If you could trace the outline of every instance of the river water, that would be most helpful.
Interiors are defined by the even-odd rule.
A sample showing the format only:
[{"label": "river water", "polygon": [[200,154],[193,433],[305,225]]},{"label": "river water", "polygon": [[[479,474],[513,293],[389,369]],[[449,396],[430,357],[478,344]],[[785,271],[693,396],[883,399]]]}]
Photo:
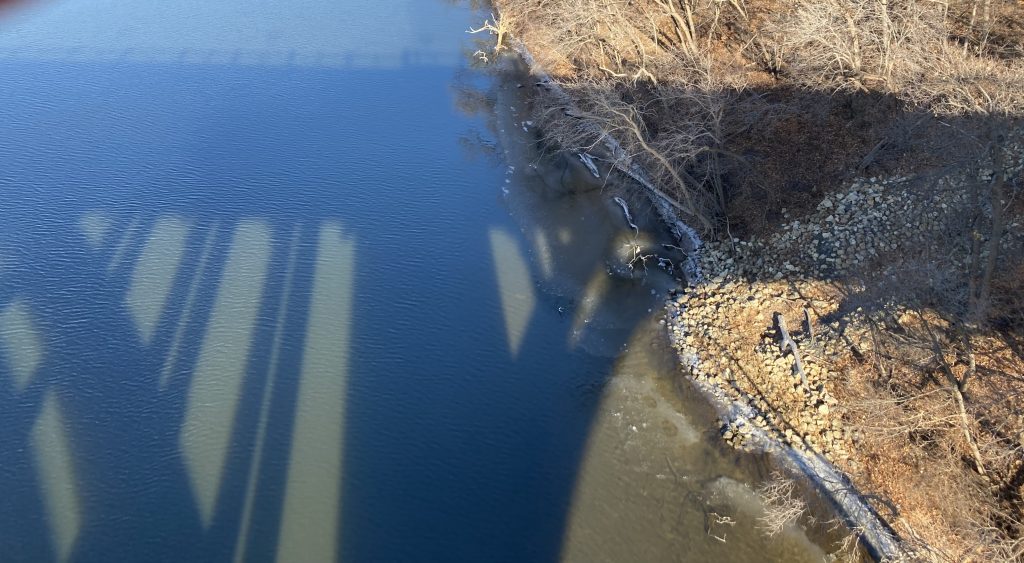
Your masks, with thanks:
[{"label": "river water", "polygon": [[[349,1],[186,0],[174,3],[58,0],[12,6],[0,13],[0,499],[0,557],[4,561],[819,561],[824,554],[796,527],[769,541],[754,530],[760,507],[749,486],[762,476],[762,464],[717,448],[713,416],[681,385],[656,315],[674,279],[655,267],[644,276],[625,276],[617,256],[634,236],[609,186],[599,185],[573,158],[539,156],[522,94],[530,78],[481,70],[470,54],[478,47],[464,31],[484,16],[462,5],[429,0]],[[640,201],[628,199],[645,237],[662,238]]]}]

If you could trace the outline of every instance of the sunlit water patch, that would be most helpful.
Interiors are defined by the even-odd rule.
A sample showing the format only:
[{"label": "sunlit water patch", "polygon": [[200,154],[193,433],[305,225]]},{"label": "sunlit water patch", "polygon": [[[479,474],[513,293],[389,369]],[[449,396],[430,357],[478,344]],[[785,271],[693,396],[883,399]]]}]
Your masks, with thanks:
[{"label": "sunlit water patch", "polygon": [[94,250],[100,249],[103,245],[114,223],[113,219],[106,215],[100,212],[90,212],[83,215],[80,220],[80,225],[84,236],[90,248]]},{"label": "sunlit water patch", "polygon": [[274,325],[274,330],[269,359],[267,379],[264,384],[259,409],[259,417],[256,430],[256,441],[252,451],[243,507],[241,511],[238,538],[236,543],[234,560],[238,563],[245,561],[246,553],[252,528],[253,513],[258,487],[261,480],[261,463],[267,438],[267,433],[270,415],[270,407],[275,387],[279,376],[282,349],[289,303],[292,298],[299,239],[302,227],[296,226],[290,242],[285,277]]},{"label": "sunlit water patch", "polygon": [[492,229],[489,234],[492,259],[499,289],[506,334],[510,353],[514,356],[518,354],[529,321],[536,305],[533,283],[530,273],[517,241],[502,230]]},{"label": "sunlit water patch", "polygon": [[208,272],[209,257],[218,233],[218,229],[216,225],[210,228],[205,236],[205,241],[199,254],[195,272],[189,284],[187,292],[182,308],[182,313],[172,338],[169,351],[160,374],[159,384],[162,390],[166,387],[174,373],[181,352],[182,342],[186,328],[193,319],[193,314],[196,301],[198,297],[200,288]]},{"label": "sunlit water patch", "polygon": [[157,220],[134,267],[131,284],[125,298],[128,308],[132,315],[144,343],[149,343],[165,308],[179,267],[183,257],[189,226],[181,217],[167,216]]},{"label": "sunlit water patch", "polygon": [[348,375],[348,361],[354,292],[355,245],[338,224],[330,223],[321,227],[314,270],[311,307],[299,384],[296,419],[291,442],[281,528],[278,541],[277,558],[278,562],[309,561],[334,561],[338,552],[337,534],[340,527],[342,470],[344,438],[345,392]]},{"label": "sunlit water patch", "polygon": [[45,394],[40,414],[32,429],[32,448],[46,514],[46,523],[51,535],[58,560],[63,562],[69,559],[82,526],[83,518],[74,468],[74,460],[68,430],[69,426],[61,409],[60,402],[51,390]]},{"label": "sunlit water patch", "polygon": [[258,221],[247,220],[236,226],[228,256],[190,387],[185,418],[181,431],[180,443],[202,521],[208,525],[211,521],[222,483],[237,412],[252,339],[257,326],[257,315],[271,251],[271,234],[267,225]]},{"label": "sunlit water patch", "polygon": [[31,382],[37,372],[43,357],[43,344],[42,337],[34,325],[31,311],[27,303],[22,300],[17,300],[0,310],[0,344],[10,368],[10,372],[13,376],[13,386],[19,391],[24,390]]}]

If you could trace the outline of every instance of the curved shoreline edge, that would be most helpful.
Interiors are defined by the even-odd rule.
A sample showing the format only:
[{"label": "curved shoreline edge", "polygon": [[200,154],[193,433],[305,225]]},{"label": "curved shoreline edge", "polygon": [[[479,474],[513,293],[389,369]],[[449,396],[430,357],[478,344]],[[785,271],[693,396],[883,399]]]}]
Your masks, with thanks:
[{"label": "curved shoreline edge", "polygon": [[[807,477],[820,494],[830,503],[851,530],[857,534],[861,543],[877,560],[899,559],[905,552],[900,541],[891,528],[866,501],[847,476],[821,455],[788,446],[751,423],[758,414],[752,407],[731,399],[717,386],[690,376],[690,370],[700,362],[696,355],[682,352],[681,336],[688,331],[680,316],[672,316],[666,307],[666,324],[669,340],[675,350],[681,368],[688,380],[713,406],[720,416],[746,423],[751,430],[751,444],[764,452],[769,453],[790,472]],[[631,160],[615,139],[595,123],[589,121],[584,124],[598,134],[611,158],[601,158],[613,167],[637,182],[655,207],[660,218],[679,243],[688,259],[684,270],[688,286],[697,286],[706,279],[697,259],[703,244],[697,232],[678,217],[676,204],[649,180],[649,176],[641,165]],[[538,64],[525,45],[518,39],[511,39],[511,48],[535,75],[568,107],[576,107],[571,98]]]}]

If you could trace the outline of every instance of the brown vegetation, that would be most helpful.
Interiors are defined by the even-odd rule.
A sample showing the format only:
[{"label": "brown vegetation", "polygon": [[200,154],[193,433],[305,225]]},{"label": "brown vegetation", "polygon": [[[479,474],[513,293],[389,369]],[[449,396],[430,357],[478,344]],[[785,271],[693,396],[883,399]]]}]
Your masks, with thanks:
[{"label": "brown vegetation", "polygon": [[[692,224],[721,229],[728,225],[759,228],[778,219],[772,213],[796,206],[809,193],[870,167],[896,169],[935,147],[910,147],[899,139],[936,126],[940,115],[1024,115],[1024,49],[1019,28],[1024,26],[1024,6],[1006,1],[821,0],[786,2],[739,0],[498,0],[501,15],[491,25],[503,35],[523,38],[542,68],[571,93],[583,117],[604,124],[691,213]],[[583,149],[598,141],[564,118],[564,108],[549,106],[542,116],[553,141],[566,148]]]},{"label": "brown vegetation", "polygon": [[[669,303],[672,329],[682,353],[700,358],[690,375],[725,390],[729,397],[754,409],[759,415],[737,431],[736,421],[725,421],[724,438],[741,448],[751,427],[758,427],[793,447],[824,455],[849,475],[922,560],[1016,560],[1021,548],[1022,421],[1019,401],[1024,392],[1024,355],[1019,345],[1020,321],[989,320],[970,329],[963,324],[970,310],[970,284],[966,278],[973,250],[967,232],[972,204],[964,185],[969,179],[945,176],[940,179],[862,180],[832,193],[812,212],[786,222],[779,231],[766,237],[709,242],[701,256],[701,266],[716,276]],[[999,255],[1009,263],[1020,263],[1024,237],[1016,218],[999,245]],[[1013,307],[991,306],[989,313],[1015,311]],[[1020,295],[1020,286],[1000,295]],[[1020,173],[1020,160],[1012,168]]]},{"label": "brown vegetation", "polygon": [[[678,326],[705,366],[700,374],[756,407],[783,440],[827,454],[879,503],[875,506],[920,558],[935,560],[1020,560],[1024,555],[1024,415],[1019,404],[1024,390],[1024,181],[1021,170],[1020,118],[1024,115],[1024,2],[1012,0],[494,0],[499,14],[487,24],[502,45],[515,36],[528,46],[540,68],[571,96],[570,104],[539,83],[537,121],[549,147],[617,159],[599,149],[603,134],[611,134],[710,242],[702,258],[709,281],[692,292]],[[780,380],[777,365],[787,369],[804,353],[808,381]],[[789,320],[794,343],[785,355],[778,350],[778,316]]]}]

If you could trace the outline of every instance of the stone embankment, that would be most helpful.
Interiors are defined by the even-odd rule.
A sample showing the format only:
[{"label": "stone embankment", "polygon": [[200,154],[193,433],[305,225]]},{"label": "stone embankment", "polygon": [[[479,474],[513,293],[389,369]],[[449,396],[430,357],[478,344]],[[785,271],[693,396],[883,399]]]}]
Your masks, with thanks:
[{"label": "stone embankment", "polygon": [[[879,310],[897,320],[920,314],[920,302],[906,298],[922,285],[938,285],[935,278],[954,270],[966,271],[970,254],[967,222],[970,218],[972,184],[963,177],[861,179],[823,197],[816,208],[791,218],[783,209],[785,223],[769,236],[749,240],[731,239],[706,243],[697,259],[705,279],[671,296],[666,303],[666,326],[689,376],[701,389],[719,398],[721,433],[727,444],[740,449],[762,449],[788,445],[801,459],[825,459],[852,479],[853,487],[876,490],[881,471],[869,462],[873,453],[862,442],[863,411],[851,417],[850,403],[856,400],[856,379],[868,377],[879,330]],[[1024,238],[1018,216],[1006,223],[1003,249],[1024,248]],[[992,172],[982,170],[979,183],[985,191]],[[1019,161],[1008,173],[1019,178],[1023,167]]]},{"label": "stone embankment", "polygon": [[[873,347],[863,308],[848,303],[850,287],[870,285],[882,292],[897,290],[888,286],[907,282],[906,262],[920,257],[901,254],[940,245],[932,242],[948,238],[968,203],[969,191],[962,180],[946,177],[915,181],[925,187],[909,188],[911,177],[873,178],[859,181],[824,198],[812,213],[786,222],[776,234],[760,240],[733,240],[706,242],[697,260],[706,280],[678,293],[666,302],[669,330],[682,357],[689,359],[689,373],[695,380],[713,384],[734,400],[751,407],[758,415],[752,420],[723,421],[723,437],[733,445],[742,446],[754,425],[793,446],[818,451],[833,460],[847,460],[855,435],[845,428],[836,388],[849,356],[860,357]],[[1024,245],[1019,223],[1008,223],[1005,247]],[[965,247],[941,257],[952,265],[965,267],[969,249]],[[796,347],[783,346],[779,318]],[[1019,164],[1009,172],[1019,175],[1024,166]],[[982,171],[982,181],[989,179],[991,172]]]},{"label": "stone embankment", "polygon": [[[943,228],[937,213],[919,214],[923,202],[912,199],[902,185],[908,178],[873,179],[852,184],[847,190],[825,197],[811,216],[785,223],[777,234],[764,240],[707,242],[699,258],[702,271],[709,277],[702,283],[679,294],[667,303],[670,329],[681,355],[697,359],[690,368],[691,377],[717,386],[733,400],[751,407],[757,414],[753,420],[723,420],[723,437],[732,445],[743,446],[754,425],[792,447],[820,452],[833,461],[849,459],[854,435],[845,427],[833,385],[841,375],[836,361],[866,345],[850,335],[858,331],[848,325],[858,317],[856,310],[842,316],[843,327],[836,313],[843,296],[833,280],[850,276],[877,258],[909,243],[921,243]],[[784,326],[797,350],[796,355],[790,346],[782,347]]]}]

